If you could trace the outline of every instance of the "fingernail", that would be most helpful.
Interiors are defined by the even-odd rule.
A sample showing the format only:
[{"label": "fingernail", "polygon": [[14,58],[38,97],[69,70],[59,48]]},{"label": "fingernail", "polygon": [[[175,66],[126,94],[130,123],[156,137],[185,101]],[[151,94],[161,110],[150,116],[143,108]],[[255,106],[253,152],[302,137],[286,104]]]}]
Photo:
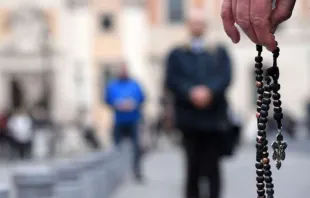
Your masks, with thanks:
[{"label": "fingernail", "polygon": [[231,39],[234,44],[237,44],[239,42],[235,39]]}]

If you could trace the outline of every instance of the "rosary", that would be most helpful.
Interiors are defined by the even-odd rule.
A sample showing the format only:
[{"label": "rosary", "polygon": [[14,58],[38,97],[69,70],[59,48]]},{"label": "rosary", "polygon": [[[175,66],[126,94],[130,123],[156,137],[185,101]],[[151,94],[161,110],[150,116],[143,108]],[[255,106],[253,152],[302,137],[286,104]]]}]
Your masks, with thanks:
[{"label": "rosary", "polygon": [[263,47],[257,44],[256,49],[259,55],[255,57],[255,62],[256,84],[258,97],[257,102],[257,114],[256,112],[258,131],[258,135],[256,139],[256,147],[257,151],[256,156],[256,172],[257,190],[258,198],[266,198],[267,193],[267,198],[274,198],[274,187],[272,177],[271,167],[269,163],[268,143],[266,131],[266,127],[268,120],[268,111],[270,107],[271,102],[271,98],[273,99],[274,113],[273,118],[276,119],[278,132],[276,137],[276,141],[272,143],[273,152],[272,159],[276,161],[276,168],[280,170],[282,163],[281,163],[285,158],[285,150],[287,146],[286,142],[283,141],[282,129],[282,125],[281,121],[283,117],[281,105],[280,94],[278,93],[280,89],[280,84],[278,83],[279,75],[279,69],[277,65],[277,59],[279,55],[280,49],[277,47],[273,54],[273,66],[267,69],[266,73],[264,78],[263,63],[262,65],[263,58],[261,55]]}]

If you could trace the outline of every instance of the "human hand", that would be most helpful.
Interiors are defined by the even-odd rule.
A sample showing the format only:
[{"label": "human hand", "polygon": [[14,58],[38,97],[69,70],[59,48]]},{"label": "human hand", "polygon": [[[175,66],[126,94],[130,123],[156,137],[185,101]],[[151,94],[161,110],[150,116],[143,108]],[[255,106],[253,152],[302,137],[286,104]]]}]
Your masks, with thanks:
[{"label": "human hand", "polygon": [[245,33],[249,37],[252,42],[265,46],[270,52],[276,49],[276,42],[273,34],[276,30],[278,25],[291,17],[295,4],[296,0],[277,0],[275,9],[272,9],[273,0],[223,0],[221,14],[225,32],[231,39],[234,43],[238,43],[240,40],[240,34],[238,30],[234,24],[237,23]]},{"label": "human hand", "polygon": [[135,104],[134,100],[128,99],[123,101],[121,101],[118,105],[117,103],[116,108],[120,111],[127,112],[131,111],[135,108],[136,104]]},{"label": "human hand", "polygon": [[190,90],[190,98],[194,105],[198,108],[204,108],[211,103],[212,98],[212,94],[211,90],[208,87],[201,85],[194,87]]}]

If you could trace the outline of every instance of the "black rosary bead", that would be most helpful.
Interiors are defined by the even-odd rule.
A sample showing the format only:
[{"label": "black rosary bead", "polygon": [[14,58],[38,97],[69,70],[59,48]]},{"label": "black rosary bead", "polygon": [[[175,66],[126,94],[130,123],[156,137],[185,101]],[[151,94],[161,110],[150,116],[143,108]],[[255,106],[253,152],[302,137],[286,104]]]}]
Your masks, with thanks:
[{"label": "black rosary bead", "polygon": [[259,136],[265,136],[266,135],[266,131],[264,130],[259,130],[258,133]]},{"label": "black rosary bead", "polygon": [[265,185],[264,183],[258,183],[256,184],[257,188],[257,189],[262,190],[260,189],[264,189]]},{"label": "black rosary bead", "polygon": [[279,107],[280,107],[282,103],[281,100],[275,100],[274,102],[273,100],[273,105]]},{"label": "black rosary bead", "polygon": [[272,177],[266,176],[265,177],[265,182],[267,183],[271,183],[272,181]]},{"label": "black rosary bead", "polygon": [[263,183],[265,179],[263,176],[258,176],[257,175],[256,180],[258,183]]},{"label": "black rosary bead", "polygon": [[257,100],[256,104],[258,105],[256,106],[261,106],[262,105],[262,101],[261,100]]},{"label": "black rosary bead", "polygon": [[256,169],[263,169],[263,163],[259,162],[258,161],[255,165]]},{"label": "black rosary bead", "polygon": [[258,69],[262,69],[263,66],[262,63],[255,63],[255,68]]},{"label": "black rosary bead", "polygon": [[261,110],[268,111],[269,109],[269,105],[263,104],[261,106]]},{"label": "black rosary bead", "polygon": [[264,174],[264,170],[260,169],[258,169],[257,171],[256,169],[256,174],[259,176],[263,176]]},{"label": "black rosary bead", "polygon": [[267,83],[268,84],[273,80],[268,76],[266,76],[265,80]]},{"label": "black rosary bead", "polygon": [[272,98],[275,100],[279,100],[281,96],[279,93],[274,93],[273,95],[272,93]]},{"label": "black rosary bead", "polygon": [[263,73],[263,70],[261,69],[256,69],[255,72],[255,74],[260,75],[264,74]]},{"label": "black rosary bead", "polygon": [[264,145],[261,143],[256,143],[256,148],[259,149],[263,149]]},{"label": "black rosary bead", "polygon": [[267,84],[264,88],[265,91],[270,92],[272,90],[270,86],[268,85]]},{"label": "black rosary bead", "polygon": [[271,97],[271,93],[266,91],[263,92],[263,97],[266,98],[270,98]]},{"label": "black rosary bead", "polygon": [[257,106],[257,112],[260,112],[261,111],[261,107],[259,106]]},{"label": "black rosary bead", "polygon": [[263,123],[259,123],[258,125],[258,129],[261,130],[265,130],[266,129],[266,125]]},{"label": "black rosary bead", "polygon": [[267,118],[268,116],[268,112],[266,111],[260,111],[260,116],[263,117]]},{"label": "black rosary bead", "polygon": [[272,174],[273,173],[269,170],[265,170],[264,174],[265,176],[269,176],[269,178]]},{"label": "black rosary bead", "polygon": [[261,190],[257,190],[258,197],[259,196],[264,196],[265,194],[265,190],[263,189]]},{"label": "black rosary bead", "polygon": [[271,86],[273,92],[278,92],[280,89],[280,84],[276,83],[273,83]]},{"label": "black rosary bead", "polygon": [[274,188],[274,185],[271,183],[266,183],[266,188],[270,188],[268,189],[273,188]]},{"label": "black rosary bead", "polygon": [[274,119],[277,120],[277,121],[282,119],[283,118],[283,114],[281,113],[275,113],[274,115]]},{"label": "black rosary bead", "polygon": [[263,98],[262,103],[265,104],[270,105],[271,101],[269,98]]},{"label": "black rosary bead", "polygon": [[273,195],[274,194],[274,190],[271,188],[267,188],[267,195]]},{"label": "black rosary bead", "polygon": [[263,76],[261,75],[256,75],[256,81],[262,81],[263,80]]},{"label": "black rosary bead", "polygon": [[280,107],[276,107],[278,106],[274,107],[274,112],[279,114],[282,113],[282,108]]},{"label": "black rosary bead", "polygon": [[263,158],[268,158],[269,157],[269,153],[268,152],[264,152],[262,155]]},{"label": "black rosary bead", "polygon": [[255,60],[257,63],[261,63],[263,60],[264,59],[260,56],[256,56],[255,59]]},{"label": "black rosary bead", "polygon": [[262,123],[266,124],[268,121],[268,119],[264,117],[261,117],[259,120],[260,123]]},{"label": "black rosary bead", "polygon": [[262,88],[258,88],[257,91],[259,94],[263,94],[264,93],[264,89]]},{"label": "black rosary bead", "polygon": [[270,170],[271,168],[269,164],[264,164],[263,166],[264,170]]}]

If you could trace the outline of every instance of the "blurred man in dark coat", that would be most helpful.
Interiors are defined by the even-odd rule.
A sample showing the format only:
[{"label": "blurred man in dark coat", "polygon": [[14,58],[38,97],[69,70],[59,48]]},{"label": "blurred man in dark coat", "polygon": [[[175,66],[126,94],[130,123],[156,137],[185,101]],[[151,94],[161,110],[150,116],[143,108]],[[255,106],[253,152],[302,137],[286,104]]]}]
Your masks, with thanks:
[{"label": "blurred man in dark coat", "polygon": [[226,91],[231,79],[231,67],[229,57],[224,47],[212,45],[210,41],[204,39],[204,35],[206,26],[203,11],[196,9],[190,13],[188,20],[188,26],[190,37],[189,44],[173,49],[169,55],[167,60],[166,83],[167,88],[171,91],[174,96],[175,120],[175,124],[182,133],[184,137],[184,145],[186,156],[187,165],[186,198],[199,198],[201,189],[199,189],[201,178],[207,178],[210,185],[209,198],[220,198],[220,169],[219,164],[223,142],[221,141],[223,133],[228,127],[227,104],[225,96]]}]

